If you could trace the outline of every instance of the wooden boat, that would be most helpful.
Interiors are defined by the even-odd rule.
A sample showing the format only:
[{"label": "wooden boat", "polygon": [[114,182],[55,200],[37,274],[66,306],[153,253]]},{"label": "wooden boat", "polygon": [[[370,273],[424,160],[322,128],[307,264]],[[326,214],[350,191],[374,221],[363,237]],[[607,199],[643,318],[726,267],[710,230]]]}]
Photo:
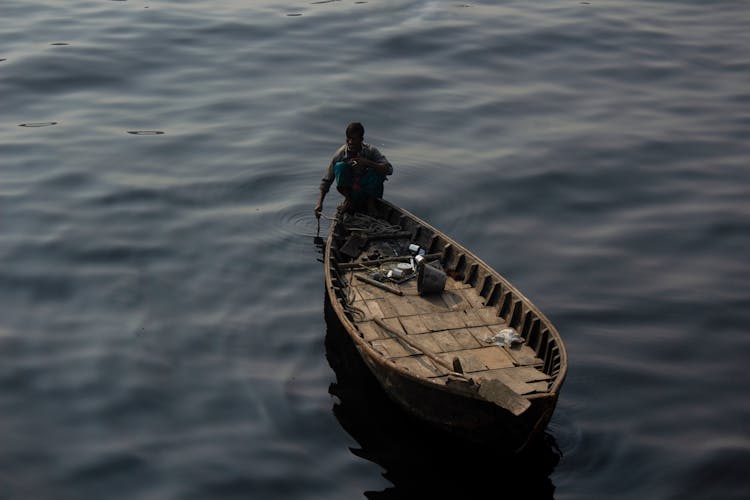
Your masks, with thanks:
[{"label": "wooden boat", "polygon": [[[376,219],[341,214],[332,225],[325,249],[325,278],[328,297],[332,307],[365,363],[390,397],[408,412],[425,421],[474,441],[520,452],[542,434],[552,415],[567,371],[567,354],[559,333],[542,312],[495,270],[458,243],[412,214],[380,199],[376,207]],[[400,278],[384,279],[389,269],[397,269],[406,274]],[[419,265],[413,265],[417,245],[423,254]]]}]

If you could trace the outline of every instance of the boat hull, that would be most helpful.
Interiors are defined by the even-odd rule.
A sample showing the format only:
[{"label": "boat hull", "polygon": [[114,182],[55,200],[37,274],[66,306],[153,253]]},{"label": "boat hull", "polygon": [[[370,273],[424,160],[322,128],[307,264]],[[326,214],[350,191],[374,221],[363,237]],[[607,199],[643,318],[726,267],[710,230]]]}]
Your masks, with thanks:
[{"label": "boat hull", "polygon": [[[389,397],[408,413],[430,425],[440,428],[474,442],[491,445],[505,450],[519,452],[528,446],[541,436],[553,413],[567,369],[567,357],[561,338],[547,318],[502,277],[474,255],[454,241],[411,214],[384,201],[378,206],[385,219],[398,222],[412,231],[413,239],[422,241],[430,250],[436,250],[442,254],[442,261],[453,275],[460,274],[464,276],[464,282],[483,294],[482,306],[493,307],[500,318],[517,327],[522,332],[525,341],[535,349],[539,358],[537,368],[549,375],[549,390],[523,395],[529,402],[527,409],[518,415],[478,395],[473,380],[446,380],[444,376],[441,383],[435,383],[436,378],[417,374],[402,367],[376,349],[363,330],[363,322],[352,315],[348,302],[353,281],[343,276],[342,256],[339,252],[344,237],[338,224],[334,223],[326,245],[325,257],[327,293],[330,305],[354,344],[362,359]],[[427,244],[425,232],[431,243]],[[510,299],[510,308],[505,306]]]},{"label": "boat hull", "polygon": [[407,377],[374,361],[372,357],[359,350],[361,356],[366,365],[381,385],[388,396],[405,411],[431,425],[475,443],[507,451],[519,452],[533,444],[535,438],[539,438],[549,421],[556,405],[556,397],[552,396],[534,399],[530,408],[524,412],[523,417],[518,417],[492,403],[439,388],[412,377]]}]

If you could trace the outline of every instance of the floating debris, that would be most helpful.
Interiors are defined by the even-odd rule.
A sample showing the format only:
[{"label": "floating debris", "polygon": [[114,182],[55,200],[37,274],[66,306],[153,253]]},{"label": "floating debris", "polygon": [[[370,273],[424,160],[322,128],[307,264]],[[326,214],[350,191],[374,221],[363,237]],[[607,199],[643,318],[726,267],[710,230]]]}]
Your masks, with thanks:
[{"label": "floating debris", "polygon": [[57,122],[31,122],[29,123],[23,123],[18,125],[21,127],[33,128],[46,127],[56,125],[59,123]]},{"label": "floating debris", "polygon": [[164,131],[154,130],[133,130],[131,131],[127,131],[128,134],[135,135],[162,135],[166,133]]}]

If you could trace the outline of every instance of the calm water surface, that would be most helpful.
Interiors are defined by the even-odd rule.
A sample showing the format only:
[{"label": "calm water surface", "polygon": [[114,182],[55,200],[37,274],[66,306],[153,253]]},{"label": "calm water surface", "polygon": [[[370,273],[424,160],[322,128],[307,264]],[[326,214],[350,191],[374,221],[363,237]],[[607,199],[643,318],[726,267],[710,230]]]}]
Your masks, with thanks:
[{"label": "calm water surface", "polygon": [[[750,168],[750,4],[739,1],[510,1],[400,0],[336,1],[3,0],[0,6],[0,402],[0,499],[420,498],[462,491],[467,498],[650,499],[745,499],[750,488],[750,403],[746,365],[750,352]],[[572,365],[550,428],[550,445],[527,463],[508,464],[480,450],[444,442],[394,409],[347,352],[338,327],[325,313],[323,275],[312,210],[323,170],[350,120],[364,121],[367,138],[396,166],[385,196],[458,239],[512,281],[550,317],[565,338]],[[331,193],[324,210],[331,215],[339,197]]]}]

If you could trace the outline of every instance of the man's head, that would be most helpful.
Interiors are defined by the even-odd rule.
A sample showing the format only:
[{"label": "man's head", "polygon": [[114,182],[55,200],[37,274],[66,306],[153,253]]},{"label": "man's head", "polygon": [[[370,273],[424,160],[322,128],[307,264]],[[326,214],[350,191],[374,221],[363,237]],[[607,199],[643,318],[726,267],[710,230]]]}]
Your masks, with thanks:
[{"label": "man's head", "polygon": [[346,143],[349,150],[356,151],[360,151],[364,136],[364,128],[362,124],[358,122],[352,122],[347,125],[346,132]]}]

